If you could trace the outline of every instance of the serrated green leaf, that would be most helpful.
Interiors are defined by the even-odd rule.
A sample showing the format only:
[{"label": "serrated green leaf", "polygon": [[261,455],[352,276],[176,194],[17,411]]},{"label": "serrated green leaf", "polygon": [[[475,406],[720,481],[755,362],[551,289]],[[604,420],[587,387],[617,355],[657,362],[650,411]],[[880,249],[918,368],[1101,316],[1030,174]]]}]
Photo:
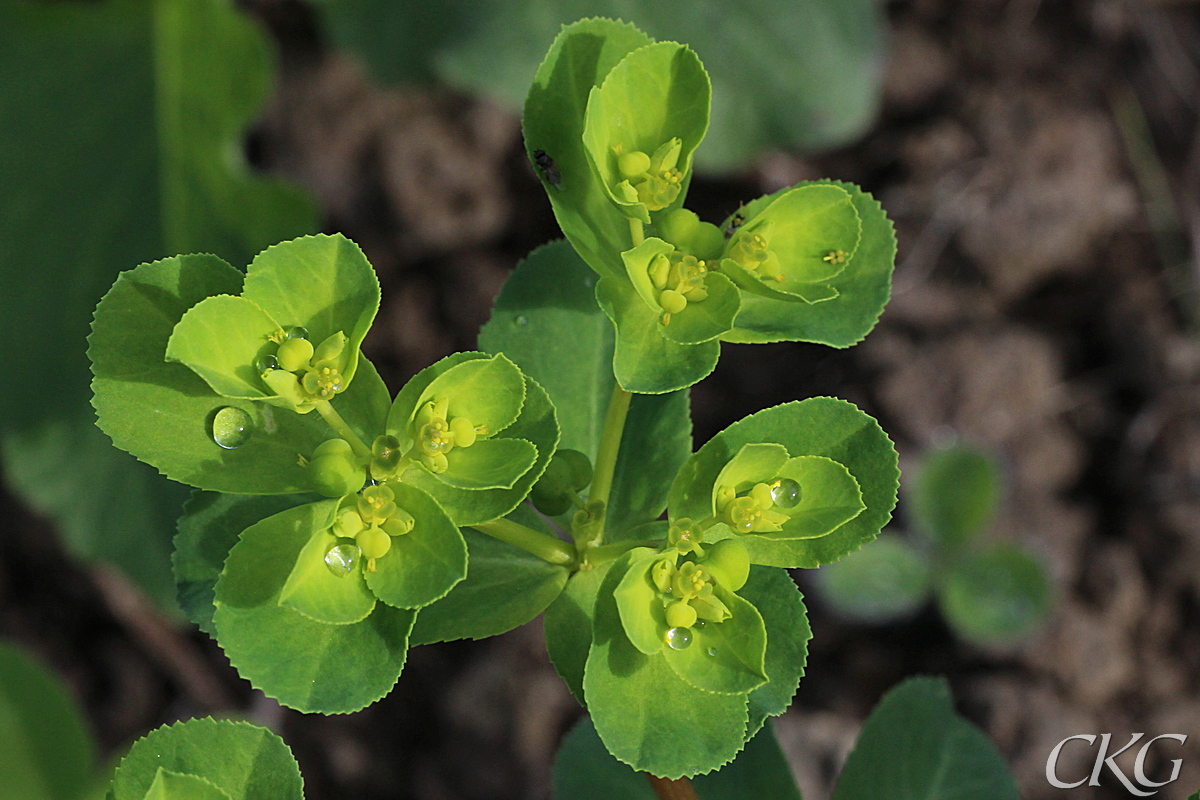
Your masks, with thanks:
[{"label": "serrated green leaf", "polygon": [[468,528],[462,531],[469,553],[467,577],[444,597],[419,611],[410,641],[414,645],[461,639],[480,639],[501,634],[532,620],[557,598],[566,584],[570,573],[563,567],[549,563],[524,551]]},{"label": "serrated green leaf", "polygon": [[271,394],[255,369],[255,362],[271,344],[270,338],[281,326],[256,304],[241,296],[218,295],[205,298],[187,311],[176,325],[167,344],[165,358],[185,365],[197,374],[219,395],[234,398],[261,399]]},{"label": "serrated green leaf", "polygon": [[207,780],[198,776],[167,771],[160,767],[157,772],[153,781],[143,800],[230,800],[228,794]]},{"label": "serrated green leaf", "polygon": [[[743,295],[741,307],[733,330],[721,337],[724,341],[754,343],[789,341],[813,342],[840,348],[848,347],[861,341],[875,325],[889,298],[896,248],[895,229],[879,204],[872,196],[852,184],[835,181],[820,181],[799,186],[828,185],[839,187],[849,193],[861,222],[861,234],[857,248],[840,273],[826,284],[837,292],[837,296],[810,304],[785,303],[747,293]],[[748,217],[769,206],[770,202],[790,189],[754,200],[738,212]]]},{"label": "serrated green leaf", "polygon": [[914,613],[929,600],[932,587],[932,568],[926,555],[896,535],[884,536],[839,562],[822,567],[818,573],[818,583],[823,597],[835,610],[849,617],[870,622],[883,622],[903,618]]},{"label": "serrated green leaf", "polygon": [[588,565],[571,575],[562,592],[546,609],[544,620],[544,632],[548,654],[556,670],[578,702],[586,707],[583,688],[585,668],[592,642],[594,613],[600,588],[614,562],[608,562],[598,566]]},{"label": "serrated green leaf", "polygon": [[720,343],[714,340],[694,345],[680,345],[660,334],[659,314],[647,306],[625,279],[602,277],[596,288],[597,301],[616,329],[616,340],[612,367],[617,381],[625,391],[647,394],[661,394],[689,387],[710,374],[715,367],[720,355]]},{"label": "serrated green leaf", "polygon": [[610,568],[597,594],[591,646],[584,671],[583,690],[589,712],[605,747],[618,759],[634,768],[672,779],[712,771],[733,759],[743,746],[747,717],[746,696],[705,693],[682,680],[662,655],[645,656],[631,644],[622,627],[613,594],[630,562],[626,555]]},{"label": "serrated green leaf", "polygon": [[[479,344],[486,352],[503,352],[546,389],[556,408],[563,409],[560,447],[578,450],[594,461],[614,383],[612,372],[613,328],[595,301],[594,288],[597,279],[568,244],[560,240],[537,249],[521,262],[502,288],[491,317],[480,333]],[[659,517],[666,504],[666,483],[646,476],[673,475],[691,454],[691,424],[686,390],[662,395],[635,395],[631,400],[619,452],[606,519],[609,541],[620,540],[631,528]]]},{"label": "serrated green leaf", "polygon": [[[553,775],[554,797],[560,800],[654,800],[657,796],[644,775],[619,762],[606,751],[590,720],[585,716],[566,735],[556,757]],[[715,772],[694,778],[691,785],[701,800],[802,800],[773,732],[769,730],[750,740],[732,763]]]},{"label": "serrated green leaf", "polygon": [[[89,351],[94,366],[93,399],[101,428],[122,448],[176,480],[199,488],[217,491],[270,494],[308,491],[310,487],[297,455],[310,452],[329,436],[329,428],[316,414],[300,415],[259,402],[226,399],[214,394],[196,374],[181,364],[167,362],[163,358],[171,331],[187,309],[210,294],[240,290],[240,273],[213,256],[178,256],[124,272],[97,309]],[[358,380],[332,402],[356,433],[370,441],[382,430],[389,400],[386,387],[369,363]],[[223,449],[213,441],[210,425],[215,411],[231,405],[250,414],[253,432],[246,443],[235,449]]]},{"label": "serrated green leaf", "polygon": [[501,353],[492,357],[464,360],[436,376],[423,390],[414,407],[414,414],[427,402],[444,399],[448,402],[448,417],[464,416],[477,426],[483,426],[490,432],[501,432],[515,421],[523,404],[525,391],[524,381],[520,369]]},{"label": "serrated green leaf", "polygon": [[600,86],[613,67],[629,53],[652,42],[632,25],[601,19],[585,19],[566,26],[557,35],[535,75],[524,105],[523,128],[527,154],[533,164],[549,159],[553,174],[539,165],[556,218],[565,235],[586,263],[601,275],[616,277],[625,274],[619,254],[633,245],[627,218],[613,203],[594,175],[583,141],[586,108],[592,88]]},{"label": "serrated green leaf", "polygon": [[325,554],[338,543],[338,538],[330,533],[326,521],[318,519],[319,528],[313,531],[310,538],[301,549],[279,595],[279,603],[319,622],[336,625],[360,622],[368,616],[376,605],[376,596],[368,589],[361,569],[356,569],[345,575],[335,575],[325,563]]},{"label": "serrated green leaf", "polygon": [[752,603],[734,593],[722,590],[718,586],[718,596],[731,613],[729,618],[719,623],[710,622],[693,628],[693,640],[690,646],[682,650],[663,648],[662,652],[671,668],[690,685],[707,692],[742,696],[765,684],[766,679],[763,662],[767,641],[767,636],[762,616]]},{"label": "serrated green leaf", "polygon": [[469,490],[512,489],[515,484],[538,460],[538,450],[532,443],[521,439],[480,439],[468,448],[457,448],[448,454],[449,467],[444,473],[435,473],[434,477],[452,487]]},{"label": "serrated green leaf", "polygon": [[705,519],[711,513],[712,487],[721,469],[745,444],[771,442],[784,445],[793,457],[812,455],[825,457],[843,465],[859,484],[866,509],[832,532],[819,538],[791,541],[775,541],[762,536],[743,536],[739,539],[747,546],[753,563],[774,566],[811,568],[837,560],[875,538],[890,518],[895,505],[898,482],[897,456],[890,440],[873,419],[846,401],[825,397],[788,403],[761,411],[727,427],[704,445],[680,471],[671,487],[670,504],[671,518]]},{"label": "serrated green leaf", "polygon": [[985,646],[1002,647],[1011,645],[1028,635],[1045,619],[1051,600],[1051,587],[1049,579],[1041,564],[1022,548],[1007,544],[999,544],[981,552],[966,555],[952,564],[940,580],[938,588],[939,606],[955,631],[968,640]]},{"label": "serrated green leaf", "polygon": [[393,537],[389,551],[377,560],[377,571],[366,573],[366,584],[381,601],[398,608],[418,609],[440,599],[465,577],[468,571],[468,551],[462,535],[435,500],[419,489],[397,482],[388,482],[388,486],[394,491],[397,506],[410,514],[416,520],[413,529],[402,535]]},{"label": "serrated green leaf", "polygon": [[214,623],[218,642],[240,674],[258,688],[288,706],[304,712],[345,713],[356,711],[383,697],[394,686],[403,666],[415,613],[380,604],[363,622],[335,626],[318,622],[279,603],[280,594],[291,568],[314,529],[329,522],[337,501],[329,500],[284,511],[246,529],[230,553],[216,587]]},{"label": "serrated green leaf", "polygon": [[881,701],[865,724],[838,781],[832,800],[876,800],[882,796],[902,800],[1017,800],[1019,795],[1011,774],[995,747],[983,732],[955,713],[949,688],[944,679],[911,678],[890,691]]},{"label": "serrated green leaf", "polygon": [[0,642],[0,775],[4,776],[5,796],[16,800],[76,800],[88,787],[93,766],[95,746],[78,705],[59,679],[39,663],[13,645]]},{"label": "serrated green leaf", "polygon": [[237,542],[242,531],[274,514],[311,502],[314,498],[302,495],[249,496],[196,491],[184,506],[174,541],[175,550],[172,557],[178,604],[188,618],[211,636],[216,636],[213,624],[215,585],[229,552]]},{"label": "serrated green leaf", "polygon": [[915,529],[938,546],[950,550],[957,549],[984,530],[993,521],[999,504],[1002,482],[999,466],[991,456],[977,449],[960,445],[930,452],[924,459],[914,481],[912,496],[912,516]]},{"label": "serrated green leaf", "polygon": [[109,792],[111,800],[143,800],[161,770],[201,778],[221,790],[232,800],[302,800],[303,790],[299,769],[288,748],[278,736],[266,729],[243,722],[203,718],[157,728],[135,743],[116,771]]},{"label": "serrated green leaf", "polygon": [[766,645],[764,667],[768,682],[748,694],[748,721],[745,737],[754,737],[769,716],[780,716],[790,706],[806,667],[807,646],[811,633],[802,596],[791,576],[782,569],[752,566],[748,580],[738,593],[757,608],[762,617],[766,631]]},{"label": "serrated green leaf", "polygon": [[[674,139],[680,142],[676,163],[664,169],[677,169],[680,179],[690,174],[692,155],[707,131],[711,93],[708,76],[694,52],[686,46],[673,42],[659,42],[631,51],[610,70],[600,85],[589,92],[582,135],[587,158],[611,201],[620,207],[625,215],[651,223],[649,212],[662,209],[642,202],[626,200],[617,186],[625,180],[616,164],[620,155],[639,151],[650,157]],[[685,183],[678,195],[666,207],[675,207],[682,204],[686,189]]]}]

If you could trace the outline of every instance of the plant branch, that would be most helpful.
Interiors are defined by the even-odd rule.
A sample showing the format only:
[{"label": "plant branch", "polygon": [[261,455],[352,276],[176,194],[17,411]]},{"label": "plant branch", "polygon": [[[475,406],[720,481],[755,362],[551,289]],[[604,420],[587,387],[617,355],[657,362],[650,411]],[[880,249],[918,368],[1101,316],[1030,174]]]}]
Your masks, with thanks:
[{"label": "plant branch", "polygon": [[674,780],[659,778],[646,772],[646,777],[659,800],[700,800],[689,779],[685,777]]},{"label": "plant branch", "polygon": [[317,400],[314,405],[319,414],[334,430],[338,435],[349,443],[356,456],[369,462],[372,456],[370,449],[350,427],[328,400]]},{"label": "plant branch", "polygon": [[634,248],[644,242],[644,228],[643,223],[640,219],[629,217],[629,223],[632,241]]},{"label": "plant branch", "polygon": [[573,549],[563,541],[510,520],[501,518],[496,520],[471,526],[482,533],[520,548],[550,563],[565,566],[573,566],[576,562],[576,555]]},{"label": "plant branch", "polygon": [[589,503],[599,501],[606,507],[609,499],[621,440],[632,395],[622,389],[619,383],[615,383],[606,414],[596,459],[591,487],[588,498]]}]

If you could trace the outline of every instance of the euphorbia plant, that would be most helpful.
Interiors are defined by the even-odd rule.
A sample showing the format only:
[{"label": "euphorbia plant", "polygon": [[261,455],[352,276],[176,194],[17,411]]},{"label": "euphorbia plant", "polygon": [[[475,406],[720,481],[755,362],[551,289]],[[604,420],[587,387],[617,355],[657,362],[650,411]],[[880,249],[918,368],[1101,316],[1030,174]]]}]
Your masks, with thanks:
[{"label": "euphorbia plant", "polygon": [[819,397],[770,408],[736,422],[692,453],[686,389],[712,372],[724,342],[808,341],[848,347],[871,330],[886,301],[895,246],[892,228],[877,202],[854,186],[831,181],[806,183],[751,201],[718,224],[685,209],[693,155],[707,129],[710,85],[698,57],[683,44],[653,41],[631,26],[595,18],[563,28],[536,76],[523,120],[527,146],[567,240],[539,248],[514,270],[480,336],[480,351],[452,355],[418,373],[393,397],[359,348],[379,308],[379,284],[361,251],[342,236],[305,237],[269,248],[242,272],[209,255],[178,256],[125,272],[97,308],[90,347],[98,423],[120,447],[198,490],[180,524],[175,563],[182,606],[222,647],[241,674],[269,695],[298,710],[338,714],[358,710],[391,690],[411,644],[497,635],[544,613],[548,652],[610,753],[633,768],[672,780],[709,772],[732,760],[771,717],[788,708],[803,671],[809,631],[800,594],[785,569],[829,564],[875,538],[896,504],[896,451],[876,422],[846,401]]}]

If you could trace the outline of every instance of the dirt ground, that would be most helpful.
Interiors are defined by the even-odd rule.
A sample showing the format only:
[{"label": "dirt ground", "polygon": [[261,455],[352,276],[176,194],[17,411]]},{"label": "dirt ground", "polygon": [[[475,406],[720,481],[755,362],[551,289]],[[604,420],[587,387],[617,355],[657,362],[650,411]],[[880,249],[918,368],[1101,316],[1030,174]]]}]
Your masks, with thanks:
[{"label": "dirt ground", "polygon": [[[692,390],[697,443],[741,416],[775,403],[824,393],[845,397],[879,418],[900,449],[903,466],[952,436],[993,448],[1005,462],[1009,489],[997,534],[1032,547],[1054,575],[1055,607],[1046,628],[1016,649],[991,653],[957,641],[932,608],[903,624],[875,627],[847,623],[823,608],[802,571],[814,631],[808,672],[793,707],[775,726],[808,800],[827,798],[833,777],[871,707],[896,680],[917,673],[948,675],[961,711],[988,731],[1013,767],[1025,798],[1128,798],[1110,774],[1098,789],[1054,790],[1045,782],[1045,759],[1056,742],[1075,733],[1187,733],[1182,777],[1158,796],[1180,800],[1200,785],[1200,299],[1195,253],[1200,239],[1200,16],[1194,3],[1141,0],[908,0],[887,5],[893,35],[882,116],[862,142],[819,158],[767,153],[753,170],[726,179],[696,178],[689,204],[712,220],[726,215],[743,200],[806,178],[831,177],[857,182],[879,198],[897,226],[900,248],[892,303],[864,345],[844,351],[799,344],[728,346],[716,374]],[[546,659],[537,622],[497,639],[417,648],[393,694],[360,714],[325,718],[286,711],[247,688],[207,637],[163,620],[117,573],[71,563],[48,527],[7,495],[0,501],[14,535],[0,538],[0,635],[26,643],[60,670],[79,692],[108,755],[153,726],[200,713],[239,712],[277,727],[297,752],[312,799],[545,799],[556,741],[580,712]],[[256,161],[309,187],[326,211],[326,230],[341,230],[362,245],[381,276],[385,303],[365,350],[394,389],[428,362],[469,347],[507,273],[530,248],[559,235],[547,202],[523,155],[517,118],[500,109],[447,91],[382,91],[351,60],[327,51],[303,5],[261,0],[251,5],[283,47],[282,86],[250,145]],[[1091,762],[1062,760],[1061,774],[1084,774]]]}]

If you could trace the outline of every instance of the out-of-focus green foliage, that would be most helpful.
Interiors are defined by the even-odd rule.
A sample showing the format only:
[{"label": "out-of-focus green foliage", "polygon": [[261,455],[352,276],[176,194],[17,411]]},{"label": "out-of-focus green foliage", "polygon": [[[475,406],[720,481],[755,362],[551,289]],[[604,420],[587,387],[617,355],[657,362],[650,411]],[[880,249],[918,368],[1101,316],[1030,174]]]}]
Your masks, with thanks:
[{"label": "out-of-focus green foliage", "polygon": [[327,23],[336,43],[362,57],[382,80],[391,83],[439,79],[493,98],[514,109],[519,109],[548,42],[566,24],[585,16],[610,16],[630,21],[657,39],[688,42],[710,70],[713,88],[712,121],[705,146],[696,154],[699,168],[708,172],[742,168],[766,148],[783,146],[815,151],[845,144],[863,133],[878,109],[883,43],[881,4],[874,0],[753,0],[695,3],[678,0],[519,0],[515,2],[453,0],[435,4],[401,0],[322,0]]},{"label": "out-of-focus green foliage", "polygon": [[241,265],[265,245],[311,230],[316,222],[312,204],[297,189],[254,175],[243,162],[239,137],[263,103],[273,78],[273,56],[263,33],[227,0],[110,0],[92,3],[6,2],[0,8],[0,149],[0,337],[5,343],[10,373],[20,379],[0,400],[5,475],[11,486],[59,524],[78,554],[115,560],[156,597],[167,601],[173,594],[168,563],[173,523],[188,492],[112,446],[96,427],[90,406],[85,339],[95,304],[121,270],[177,252],[213,252]]}]

